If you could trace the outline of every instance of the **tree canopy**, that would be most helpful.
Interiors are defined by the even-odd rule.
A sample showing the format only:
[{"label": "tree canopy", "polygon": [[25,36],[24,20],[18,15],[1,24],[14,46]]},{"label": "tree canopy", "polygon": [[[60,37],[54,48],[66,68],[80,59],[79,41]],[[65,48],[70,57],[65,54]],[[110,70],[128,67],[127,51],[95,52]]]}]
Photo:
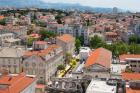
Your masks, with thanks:
[{"label": "tree canopy", "polygon": [[98,36],[96,35],[90,39],[90,47],[93,48],[97,48],[102,46],[103,42],[103,40]]},{"label": "tree canopy", "polygon": [[78,39],[76,39],[75,42],[75,48],[78,53],[79,53],[79,52],[81,45],[81,41]]},{"label": "tree canopy", "polygon": [[129,37],[129,44],[133,43],[138,44],[140,44],[140,36],[137,35],[133,35]]},{"label": "tree canopy", "polygon": [[42,29],[39,34],[41,35],[41,40],[43,40],[47,38],[54,37],[56,37],[56,33],[52,32],[54,31],[50,31],[43,29]]},{"label": "tree canopy", "polygon": [[6,19],[2,19],[1,21],[0,19],[0,25],[6,25]]}]

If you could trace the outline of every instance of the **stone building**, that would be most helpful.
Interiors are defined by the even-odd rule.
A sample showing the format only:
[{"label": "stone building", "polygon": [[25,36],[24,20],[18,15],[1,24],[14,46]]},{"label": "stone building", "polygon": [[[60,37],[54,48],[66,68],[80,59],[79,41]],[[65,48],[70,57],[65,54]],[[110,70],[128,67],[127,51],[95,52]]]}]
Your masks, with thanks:
[{"label": "stone building", "polygon": [[63,49],[64,54],[65,56],[67,52],[68,53],[73,54],[75,49],[75,38],[72,36],[68,34],[64,34],[64,35],[57,37],[56,42],[56,44],[62,47]]},{"label": "stone building", "polygon": [[50,81],[51,77],[54,76],[55,76],[57,69],[58,65],[63,64],[64,60],[63,59],[63,51],[61,47],[57,45],[54,44],[50,45],[46,42],[44,41],[35,41],[33,47],[34,47],[33,50],[25,52],[24,57],[25,60],[23,61],[23,65],[26,73],[32,75],[37,75],[38,81],[38,83],[44,83]]},{"label": "stone building", "polygon": [[110,77],[110,69],[112,61],[112,52],[106,49],[102,48],[97,48],[99,49],[94,50],[90,55],[87,60],[84,67],[83,74],[84,76],[88,76],[92,78],[103,78],[105,79]]},{"label": "stone building", "polygon": [[2,48],[0,52],[0,65],[2,69],[5,68],[9,71],[9,73],[15,74],[16,73],[21,73],[23,71],[22,62],[22,57],[24,52],[25,51],[19,48]]}]

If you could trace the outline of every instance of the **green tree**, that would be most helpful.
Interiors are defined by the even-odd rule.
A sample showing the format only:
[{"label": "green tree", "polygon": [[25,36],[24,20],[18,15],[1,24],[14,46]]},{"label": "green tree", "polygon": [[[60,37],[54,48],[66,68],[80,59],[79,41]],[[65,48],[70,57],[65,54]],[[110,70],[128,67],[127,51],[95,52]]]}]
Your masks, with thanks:
[{"label": "green tree", "polygon": [[76,59],[73,59],[70,64],[71,64],[72,67],[75,67],[77,63]]},{"label": "green tree", "polygon": [[130,45],[132,43],[137,43],[137,36],[135,35],[133,35],[129,37],[129,41]]},{"label": "green tree", "polygon": [[1,21],[0,19],[0,25],[6,25],[6,19],[2,19]]},{"label": "green tree", "polygon": [[103,40],[98,36],[96,35],[90,39],[90,47],[92,48],[96,48],[100,47],[104,44]]},{"label": "green tree", "polygon": [[84,44],[84,36],[78,36],[80,37],[75,37],[80,40],[81,44],[82,47]]},{"label": "green tree", "polygon": [[65,66],[63,65],[58,65],[57,69],[60,70],[64,70],[65,68]]},{"label": "green tree", "polygon": [[45,38],[56,37],[58,35],[52,31],[47,31],[49,30],[42,29],[39,33],[41,36],[41,40],[44,40]]},{"label": "green tree", "polygon": [[138,44],[132,43],[129,47],[129,52],[132,54],[140,54],[140,45]]},{"label": "green tree", "polygon": [[72,59],[72,55],[70,53],[66,53],[66,60],[65,60],[67,65],[68,64],[70,63]]},{"label": "green tree", "polygon": [[79,52],[81,45],[81,41],[78,39],[76,39],[75,44],[76,50],[79,54]]},{"label": "green tree", "polygon": [[42,27],[46,27],[46,22],[41,21],[37,21],[36,24],[38,26]]},{"label": "green tree", "polygon": [[27,40],[27,44],[28,46],[32,46],[33,42],[37,39],[32,38],[28,38]]}]

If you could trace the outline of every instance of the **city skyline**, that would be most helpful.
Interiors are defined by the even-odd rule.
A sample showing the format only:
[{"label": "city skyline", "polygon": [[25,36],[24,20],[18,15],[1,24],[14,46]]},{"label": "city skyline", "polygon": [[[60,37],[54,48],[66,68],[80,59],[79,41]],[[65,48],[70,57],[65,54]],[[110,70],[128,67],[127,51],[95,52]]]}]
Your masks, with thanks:
[{"label": "city skyline", "polygon": [[111,8],[116,7],[127,10],[136,11],[140,11],[140,6],[139,8],[140,4],[140,1],[136,0],[92,0],[88,1],[82,0],[41,0],[43,1],[51,3],[65,3],[76,4],[80,4],[85,6],[98,7],[102,7]]}]

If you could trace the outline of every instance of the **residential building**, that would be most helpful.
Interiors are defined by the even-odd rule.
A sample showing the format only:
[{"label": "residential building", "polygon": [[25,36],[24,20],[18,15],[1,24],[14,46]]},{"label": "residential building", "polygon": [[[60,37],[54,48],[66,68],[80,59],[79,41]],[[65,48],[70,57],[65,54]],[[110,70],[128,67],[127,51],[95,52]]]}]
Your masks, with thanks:
[{"label": "residential building", "polygon": [[136,54],[123,54],[125,55],[121,55],[119,56],[120,62],[121,63],[128,64],[130,69],[134,72],[140,72],[140,55]]},{"label": "residential building", "polygon": [[88,37],[89,39],[90,30],[88,30],[88,28],[83,26],[80,24],[75,24],[71,25],[65,24],[65,25],[58,28],[57,27],[57,32],[59,35],[68,34],[73,35],[71,36],[76,37],[80,36],[84,37],[84,44],[87,44],[88,45],[89,41]]},{"label": "residential building", "polygon": [[23,71],[22,62],[22,57],[24,52],[25,51],[19,48],[10,48],[6,47],[8,48],[2,48],[0,52],[0,65],[2,68],[6,68],[9,72],[10,73],[14,74],[17,73],[21,73]]},{"label": "residential building", "polygon": [[45,83],[50,81],[51,77],[55,76],[57,69],[58,65],[63,64],[64,62],[63,55],[63,51],[61,47],[55,44],[51,44],[53,45],[46,43],[48,42],[42,41],[35,41],[33,44],[33,50],[25,52],[24,57],[25,60],[23,61],[24,69],[26,73],[32,75],[36,75],[38,79],[38,83]]},{"label": "residential building", "polygon": [[136,24],[134,30],[135,34],[140,36],[140,23],[138,24]]},{"label": "residential building", "polygon": [[107,79],[105,78],[110,78],[110,71],[112,60],[112,52],[106,49],[102,48],[97,48],[99,49],[95,49],[90,55],[87,59],[86,63],[85,64],[84,70],[83,72],[84,76],[86,76],[94,78],[102,78]]},{"label": "residential building", "polygon": [[126,93],[140,93],[140,73],[128,73],[124,72],[123,74],[122,72],[122,79],[126,81]]},{"label": "residential building", "polygon": [[19,38],[24,37],[27,35],[27,31],[28,31],[26,26],[18,26],[8,25],[6,26],[2,26],[0,27],[0,31],[2,31],[4,33],[12,33],[17,37],[21,37]]},{"label": "residential building", "polygon": [[118,34],[114,32],[106,32],[105,34],[105,38],[107,42],[111,42],[112,44],[113,41],[117,41],[118,39]]},{"label": "residential building", "polygon": [[80,53],[80,60],[82,61],[86,61],[87,59],[90,55],[91,49],[88,47],[81,47],[80,50],[79,55]]},{"label": "residential building", "polygon": [[18,39],[16,39],[14,34],[12,33],[2,33],[0,36],[0,46],[11,46],[15,44],[16,43],[20,43],[20,39],[16,38]]},{"label": "residential building", "polygon": [[5,75],[1,76],[0,81],[0,93],[35,93],[36,80],[35,76],[24,75],[26,74],[23,73],[19,73],[21,74],[13,75]]},{"label": "residential building", "polygon": [[65,56],[67,52],[68,53],[73,54],[75,50],[75,38],[72,36],[68,34],[64,34],[64,35],[57,37],[56,42],[56,44],[62,47],[63,49],[64,54]]},{"label": "residential building", "polygon": [[43,57],[37,55],[33,55],[27,58],[23,61],[23,68],[26,74],[32,75],[36,75],[36,76],[38,79],[37,83],[43,83],[47,80],[45,80],[46,78],[44,77],[46,77],[45,73],[47,72],[45,60]]},{"label": "residential building", "polygon": [[118,13],[118,8],[116,7],[114,7],[112,12],[115,14]]}]

